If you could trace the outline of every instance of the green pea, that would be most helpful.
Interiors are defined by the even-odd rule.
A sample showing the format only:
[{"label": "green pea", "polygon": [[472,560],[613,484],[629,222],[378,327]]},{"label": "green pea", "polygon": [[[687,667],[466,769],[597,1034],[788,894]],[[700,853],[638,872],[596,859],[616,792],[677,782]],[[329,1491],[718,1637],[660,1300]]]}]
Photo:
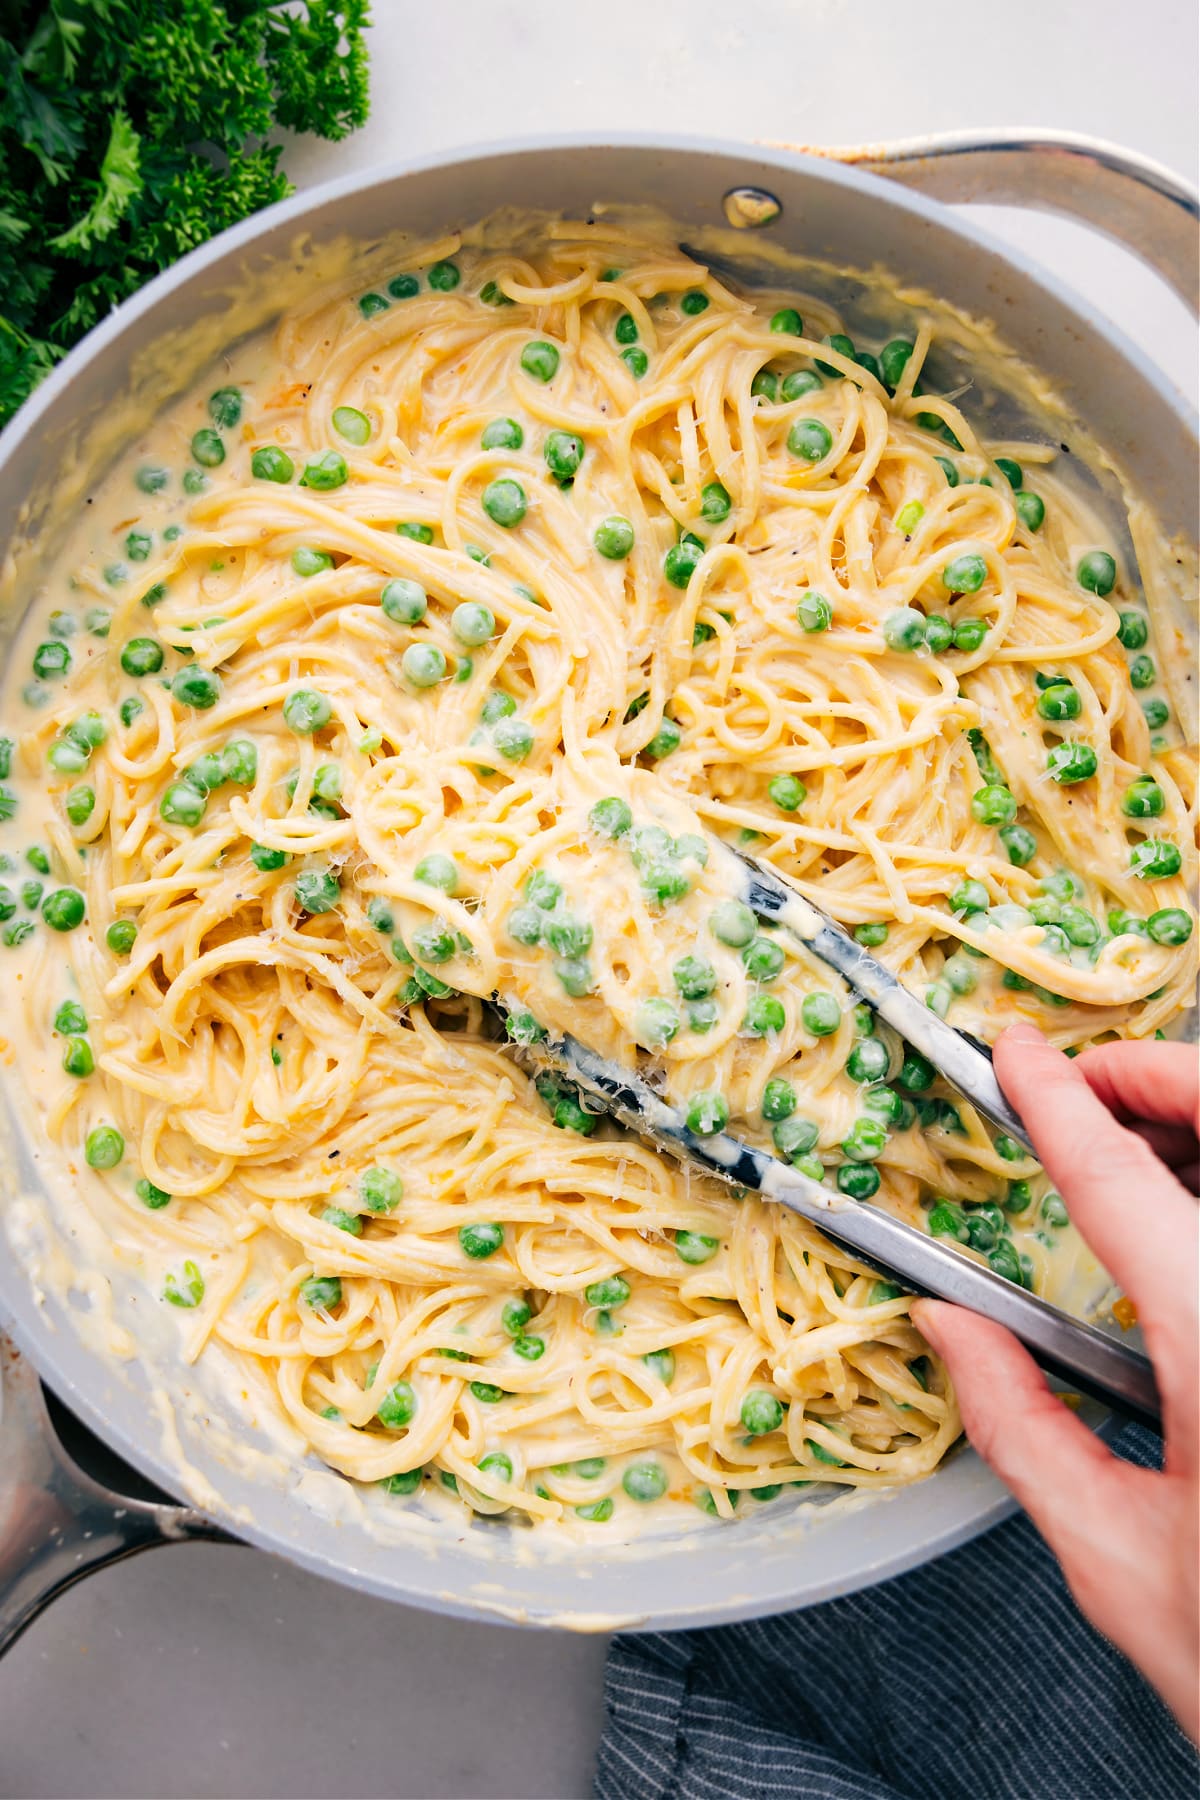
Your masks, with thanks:
[{"label": "green pea", "polygon": [[629,1465],[623,1476],[622,1485],[625,1492],[632,1500],[644,1503],[655,1501],[667,1491],[668,1477],[662,1466],[656,1462],[647,1460]]},{"label": "green pea", "polygon": [[743,1033],[752,1036],[764,1036],[782,1031],[786,1022],[786,1013],[782,1002],[774,995],[758,994],[750,997],[740,1028]]},{"label": "green pea", "polygon": [[841,1147],[846,1156],[856,1162],[867,1162],[876,1160],[886,1147],[888,1134],[884,1125],[878,1118],[863,1117],[856,1120]]},{"label": "green pea", "polygon": [[1106,551],[1090,551],[1080,560],[1076,568],[1076,580],[1080,587],[1101,597],[1108,596],[1116,582],[1117,570],[1114,558]]},{"label": "green pea", "polygon": [[[86,1014],[82,1006],[74,1000],[68,1000],[61,1003],[53,1016],[53,1030],[57,1033],[65,1035],[80,1035],[88,1031],[88,1022]],[[6,917],[10,916],[14,906],[1,916]]]},{"label": "green pea", "polygon": [[32,659],[32,667],[35,675],[41,679],[47,679],[67,674],[71,666],[71,653],[67,645],[61,640],[47,640],[37,646]]},{"label": "green pea", "polygon": [[952,593],[974,593],[981,589],[987,577],[988,569],[985,559],[976,553],[966,553],[951,560],[944,568],[942,574],[943,585]]},{"label": "green pea", "polygon": [[168,823],[192,828],[201,822],[206,808],[206,794],[185,779],[168,786],[162,796],[159,806],[160,816]]},{"label": "green pea", "polygon": [[[826,345],[848,358],[853,358],[855,353],[853,341],[844,333],[835,333],[825,337],[823,341]],[[824,374],[835,379],[841,379],[844,373],[838,366],[818,359],[815,366]]]},{"label": "green pea", "polygon": [[677,961],[672,969],[673,980],[679,992],[687,999],[699,999],[709,996],[714,990],[717,983],[716,973],[712,965],[702,958],[690,955]]},{"label": "green pea", "polygon": [[64,887],[52,891],[42,902],[42,915],[48,925],[56,931],[65,932],[75,929],[84,920],[85,904],[83,895],[74,888]]},{"label": "green pea", "polygon": [[84,1149],[85,1159],[89,1166],[95,1169],[105,1171],[116,1167],[124,1157],[125,1141],[121,1133],[115,1126],[105,1124],[93,1128],[86,1136]]},{"label": "green pea", "polygon": [[784,1406],[778,1398],[766,1389],[755,1389],[748,1392],[742,1402],[739,1415],[743,1427],[750,1436],[763,1436],[781,1428],[784,1417]]},{"label": "green pea", "polygon": [[628,1282],[619,1274],[590,1283],[585,1289],[584,1296],[588,1306],[609,1309],[623,1306],[630,1297],[631,1290]]},{"label": "green pea", "polygon": [[709,919],[709,930],[718,941],[731,947],[741,949],[752,941],[757,931],[757,921],[751,909],[740,901],[728,900],[720,903],[712,912]]},{"label": "green pea", "polygon": [[637,342],[639,333],[636,320],[626,311],[617,318],[614,328],[614,339],[620,345],[629,345]]},{"label": "green pea", "polygon": [[95,1069],[93,1053],[87,1039],[81,1036],[68,1036],[64,1041],[62,1067],[68,1074],[81,1079],[91,1075]]},{"label": "green pea", "polygon": [[74,826],[79,827],[86,824],[95,808],[96,800],[95,790],[91,786],[84,784],[78,784],[70,789],[65,798],[64,807],[69,822]]},{"label": "green pea", "polygon": [[680,1259],[690,1265],[700,1265],[710,1261],[720,1247],[718,1239],[688,1230],[679,1230],[675,1232],[674,1246]]},{"label": "green pea", "polygon": [[1065,740],[1050,750],[1046,763],[1047,773],[1060,785],[1072,785],[1088,779],[1095,775],[1098,764],[1095,750],[1089,744]]},{"label": "green pea", "polygon": [[910,1129],[916,1114],[911,1103],[887,1087],[871,1087],[863,1096],[862,1103],[869,1112],[902,1130]]},{"label": "green pea", "polygon": [[1130,685],[1136,690],[1143,690],[1154,685],[1157,679],[1155,664],[1150,656],[1143,654],[1132,659],[1129,668]]},{"label": "green pea", "polygon": [[385,1214],[394,1210],[403,1196],[403,1185],[400,1177],[386,1167],[375,1165],[364,1171],[359,1183],[358,1194],[363,1205],[370,1213]]},{"label": "green pea", "polygon": [[452,261],[444,260],[432,264],[427,273],[427,281],[430,288],[439,292],[450,292],[459,285],[461,278],[460,270]]},{"label": "green pea", "polygon": [[884,921],[867,921],[855,927],[853,933],[855,941],[865,948],[879,947],[887,941],[890,927]]},{"label": "green pea", "polygon": [[406,272],[396,275],[387,285],[387,291],[396,301],[414,297],[419,291],[419,280],[417,276],[411,273]]},{"label": "green pea", "polygon": [[120,654],[121,667],[129,676],[140,677],[158,672],[163,667],[164,651],[160,642],[152,637],[139,637],[129,640],[123,647]]},{"label": "green pea", "polygon": [[581,956],[590,948],[593,941],[593,928],[589,923],[568,913],[553,915],[543,926],[544,938],[558,955],[569,957]]},{"label": "green pea", "polygon": [[330,870],[315,868],[298,871],[295,883],[295,895],[297,903],[301,910],[310,915],[319,915],[335,910],[340,900],[340,882],[338,876]]},{"label": "green pea", "polygon": [[282,868],[289,860],[287,852],[252,842],[249,854],[253,865],[262,872],[271,872]]},{"label": "green pea", "polygon": [[26,860],[30,866],[42,875],[50,875],[50,862],[45,850],[36,845],[30,847],[26,853]]},{"label": "green pea", "polygon": [[495,634],[496,624],[494,616],[488,607],[474,602],[464,602],[456,607],[451,617],[451,630],[460,643],[470,647],[477,647],[489,641]]},{"label": "green pea", "polygon": [[528,900],[544,911],[554,911],[563,898],[562,885],[544,870],[536,869],[529,874],[525,884],[525,895]]},{"label": "green pea", "polygon": [[914,346],[912,342],[897,338],[886,343],[880,353],[880,364],[883,377],[889,387],[895,389],[900,383],[907,363],[913,352]]},{"label": "green pea", "polygon": [[573,480],[581,464],[585,449],[583,439],[574,433],[556,429],[549,433],[543,447],[544,457],[549,471],[560,484],[568,484]]},{"label": "green pea", "polygon": [[932,1083],[935,1078],[936,1072],[931,1064],[917,1052],[911,1049],[906,1052],[897,1080],[910,1092],[924,1092]]},{"label": "green pea", "polygon": [[806,995],[801,1008],[802,1021],[806,1029],[813,1035],[820,1037],[832,1035],[838,1030],[841,1020],[841,1010],[835,995],[826,991],[818,991]]},{"label": "green pea", "polygon": [[774,980],[782,970],[785,959],[784,951],[778,944],[764,936],[758,936],[742,950],[742,961],[747,971],[754,980],[765,983]]},{"label": "green pea", "polygon": [[689,1102],[686,1115],[687,1128],[698,1136],[710,1136],[725,1130],[729,1117],[729,1107],[723,1096],[718,1090],[704,1090],[693,1095]]},{"label": "green pea", "polygon": [[833,611],[831,603],[822,595],[810,590],[802,596],[796,607],[796,616],[803,629],[808,633],[819,633],[828,629],[832,623]]},{"label": "green pea", "polygon": [[1147,929],[1151,939],[1159,944],[1174,946],[1182,944],[1190,938],[1193,928],[1193,920],[1189,913],[1180,908],[1164,908],[1152,913],[1146,922]]},{"label": "green pea", "polygon": [[1031,533],[1039,530],[1044,522],[1045,514],[1045,503],[1038,494],[1023,490],[1016,493],[1014,497],[1015,510],[1022,523]]},{"label": "green pea", "polygon": [[427,524],[410,521],[397,523],[396,530],[397,534],[424,545],[432,544],[434,535],[433,528]]},{"label": "green pea", "polygon": [[[773,1126],[772,1137],[776,1150],[793,1162],[807,1157],[815,1150],[819,1136],[819,1130],[815,1122],[792,1113],[789,1117],[779,1119]],[[815,1177],[819,1181],[823,1174],[823,1167]]]},{"label": "green pea", "polygon": [[622,560],[630,554],[634,543],[634,528],[629,520],[619,515],[612,515],[601,522],[595,531],[593,541],[598,552],[608,560]]},{"label": "green pea", "polygon": [[148,1178],[142,1177],[135,1182],[134,1193],[149,1210],[160,1210],[170,1203],[172,1196],[152,1182]]},{"label": "green pea", "polygon": [[981,882],[969,879],[961,882],[952,892],[949,897],[949,906],[957,914],[986,911],[990,905],[990,897],[987,887]]},{"label": "green pea", "polygon": [[[25,942],[34,932],[35,926],[32,920],[20,920],[4,926],[0,939],[6,947],[13,948]],[[1,912],[0,917],[4,916]]]},{"label": "green pea", "polygon": [[998,835],[1006,851],[1010,862],[1016,866],[1023,867],[1031,861],[1037,850],[1037,841],[1033,833],[1020,824],[1009,824],[1001,829]]},{"label": "green pea", "polygon": [[308,546],[300,546],[292,552],[290,561],[293,571],[301,577],[308,578],[333,568],[334,562],[332,555]]},{"label": "green pea", "polygon": [[1118,638],[1123,647],[1130,650],[1140,650],[1147,644],[1149,633],[1149,624],[1146,615],[1133,609],[1120,611]]},{"label": "green pea", "polygon": [[1178,874],[1182,865],[1181,853],[1174,843],[1164,840],[1146,839],[1132,850],[1130,860],[1130,872],[1141,879],[1166,879]]},{"label": "green pea", "polygon": [[560,352],[556,346],[543,340],[534,340],[527,344],[522,351],[520,358],[520,364],[523,370],[534,379],[544,383],[550,382],[558,370],[560,359]]},{"label": "green pea", "polygon": [[144,703],[136,696],[131,695],[122,700],[119,710],[119,716],[122,724],[127,728],[133,723],[134,719],[144,711]]},{"label": "green pea", "polygon": [[292,458],[282,449],[276,446],[264,446],[254,451],[251,458],[251,473],[255,478],[286,485],[293,479],[294,465]]},{"label": "green pea", "polygon": [[181,704],[195,710],[207,710],[216,705],[221,696],[221,679],[210,670],[194,665],[187,665],[177,671],[171,681],[171,691],[176,700]]},{"label": "green pea", "polygon": [[285,700],[283,707],[283,716],[290,729],[298,735],[310,735],[327,725],[332,715],[332,706],[327,697],[313,690],[300,688],[292,691]]},{"label": "green pea", "polygon": [[320,1214],[321,1220],[354,1237],[362,1237],[363,1225],[360,1218],[344,1209],[333,1205],[327,1205]]},{"label": "green pea", "polygon": [[674,545],[669,549],[664,560],[663,568],[666,579],[673,587],[686,589],[704,553],[703,546],[685,539]]},{"label": "green pea", "polygon": [[389,309],[389,302],[381,295],[375,292],[368,292],[360,297],[358,301],[359,310],[363,317],[368,319],[376,316]]},{"label": "green pea", "polygon": [[676,1370],[676,1361],[674,1353],[669,1347],[643,1354],[642,1361],[667,1387],[672,1384]]},{"label": "green pea", "polygon": [[375,1415],[387,1429],[401,1429],[408,1425],[414,1417],[417,1407],[416,1394],[410,1382],[401,1380],[392,1384],[385,1393]]},{"label": "green pea", "polygon": [[758,371],[752,380],[750,392],[753,398],[762,398],[773,404],[777,403],[779,395],[779,376],[770,369],[765,368]]},{"label": "green pea", "polygon": [[671,718],[664,716],[657,731],[647,744],[643,753],[654,760],[660,760],[674,752],[679,746],[682,734],[679,725]]},{"label": "green pea", "polygon": [[[524,490],[519,483],[510,478],[501,478],[491,482],[484,490],[481,503],[484,511],[493,522],[502,527],[511,529],[520,523],[527,511],[527,498]],[[462,640],[474,644],[487,641],[486,638],[472,638]],[[462,609],[456,609],[455,618]],[[486,607],[478,610],[486,612]]]},{"label": "green pea", "polygon": [[419,861],[414,871],[414,879],[422,883],[439,889],[449,896],[457,892],[459,882],[457,867],[451,858],[440,853],[431,853]]},{"label": "green pea", "polygon": [[883,625],[883,634],[885,641],[892,650],[910,652],[920,649],[925,642],[926,624],[924,616],[915,609],[905,607],[894,611],[885,618]]},{"label": "green pea", "polygon": [[447,667],[445,655],[436,645],[425,643],[413,643],[406,648],[401,659],[401,668],[406,679],[415,687],[424,689],[434,686],[445,677]]},{"label": "green pea", "polygon": [[187,1259],[184,1263],[182,1281],[172,1273],[167,1274],[163,1297],[168,1303],[184,1309],[194,1309],[202,1302],[205,1292],[205,1283],[197,1265],[194,1261]]},{"label": "green pea", "polygon": [[[803,369],[790,372],[780,382],[773,374],[770,378],[773,385],[768,397],[773,401],[781,399],[786,403],[792,403],[810,393],[820,390],[824,384],[821,378],[814,370]],[[768,372],[764,371],[756,380],[762,380]]]},{"label": "green pea", "polygon": [[807,797],[807,787],[796,775],[782,773],[773,777],[768,784],[768,796],[781,811],[789,813],[797,811]]},{"label": "green pea", "polygon": [[225,461],[225,449],[223,441],[217,431],[207,427],[199,430],[192,437],[190,447],[192,456],[197,463],[206,468],[217,467]]},{"label": "green pea", "polygon": [[798,459],[814,464],[818,463],[828,456],[833,447],[833,436],[827,426],[814,418],[795,421],[788,432],[787,447],[790,453]]},{"label": "green pea", "polygon": [[531,906],[515,908],[508,916],[506,923],[507,933],[516,941],[531,948],[541,942],[544,921],[536,908]]},{"label": "green pea", "polygon": [[971,800],[971,813],[978,822],[1000,826],[1012,824],[1017,811],[1017,801],[1007,786],[991,783],[975,791]]},{"label": "green pea", "polygon": [[850,1078],[859,1083],[877,1082],[886,1078],[890,1060],[886,1045],[877,1037],[865,1037],[855,1044],[847,1060],[846,1069]]},{"label": "green pea", "polygon": [[710,302],[709,297],[702,291],[698,289],[691,289],[684,292],[679,303],[681,312],[686,316],[697,316],[708,309]]},{"label": "green pea", "polygon": [[488,1258],[501,1248],[504,1238],[504,1227],[495,1223],[478,1223],[462,1226],[458,1234],[459,1244],[464,1253],[473,1260],[482,1260]]},{"label": "green pea", "polygon": [[939,614],[932,614],[925,619],[925,640],[927,648],[934,654],[941,654],[956,642],[956,631],[947,618]]},{"label": "green pea", "polygon": [[306,1282],[300,1282],[300,1300],[317,1312],[331,1312],[342,1304],[342,1283],[335,1274],[311,1274]]},{"label": "green pea", "polygon": [[605,798],[593,804],[588,816],[591,829],[601,836],[615,840],[628,832],[632,825],[632,813],[627,801],[614,796]]},{"label": "green pea", "polygon": [[106,932],[106,943],[115,954],[123,956],[129,954],[137,937],[137,925],[132,919],[117,919],[110,924]]},{"label": "green pea", "polygon": [[369,418],[360,410],[347,406],[342,406],[335,409],[332,415],[332,422],[335,429],[346,441],[360,447],[366,444],[371,436],[371,426]]},{"label": "green pea", "polygon": [[143,465],[134,476],[136,486],[143,492],[150,494],[161,492],[166,486],[169,480],[169,471],[161,466]]},{"label": "green pea", "polygon": [[39,709],[46,705],[51,697],[49,688],[43,683],[39,681],[29,681],[21,690],[22,699],[26,705],[32,709]]},{"label": "green pea", "polygon": [[1054,721],[1079,718],[1082,708],[1082,701],[1077,689],[1071,683],[1059,682],[1044,689],[1039,695],[1036,705],[1037,713],[1044,719]]},{"label": "green pea", "polygon": [[879,1189],[881,1181],[878,1171],[871,1162],[849,1162],[841,1165],[837,1170],[836,1181],[839,1191],[856,1200],[869,1200]]},{"label": "green pea", "polygon": [[666,1000],[652,997],[642,1002],[636,1010],[634,1024],[634,1036],[639,1043],[648,1048],[658,1048],[666,1045],[677,1035],[679,1028],[679,1017],[674,1007]]},{"label": "green pea", "polygon": [[732,499],[728,491],[720,481],[714,480],[703,487],[701,491],[701,515],[709,523],[720,523],[727,519],[732,509]]},{"label": "green pea", "polygon": [[795,308],[785,307],[776,311],[770,320],[769,329],[774,332],[786,335],[803,336],[803,322],[801,316]]},{"label": "green pea", "polygon": [[614,1502],[611,1496],[606,1496],[597,1501],[576,1506],[574,1510],[576,1516],[586,1521],[595,1522],[606,1522],[613,1516]]},{"label": "green pea", "polygon": [[327,450],[306,465],[299,485],[317,491],[331,491],[344,485],[349,477],[349,468],[343,455],[335,450]]}]

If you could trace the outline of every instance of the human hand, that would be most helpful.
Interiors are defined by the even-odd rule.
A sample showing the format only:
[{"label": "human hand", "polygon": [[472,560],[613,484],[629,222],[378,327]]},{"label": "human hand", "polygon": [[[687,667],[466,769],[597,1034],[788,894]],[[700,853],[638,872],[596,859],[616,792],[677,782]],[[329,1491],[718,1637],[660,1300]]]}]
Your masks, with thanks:
[{"label": "human hand", "polygon": [[1115,1457],[1053,1393],[1028,1353],[1007,1330],[965,1309],[925,1299],[914,1304],[911,1317],[950,1369],[968,1438],[1022,1504],[1059,1560],[1074,1597],[1087,1618],[1143,1672],[1194,1740],[1200,1728],[1200,1619],[1198,1615],[1197,1520],[1200,1516],[1197,1269],[1200,1211],[1183,1182],[1195,1186],[1200,1115],[1200,1067],[1194,1046],[1116,1041],[1067,1059],[1029,1025],[1004,1032],[994,1048],[996,1073],[1035,1141],[1039,1156],[1085,1239],[1137,1307],[1163,1404],[1165,1454],[1162,1472],[1137,1468]]}]

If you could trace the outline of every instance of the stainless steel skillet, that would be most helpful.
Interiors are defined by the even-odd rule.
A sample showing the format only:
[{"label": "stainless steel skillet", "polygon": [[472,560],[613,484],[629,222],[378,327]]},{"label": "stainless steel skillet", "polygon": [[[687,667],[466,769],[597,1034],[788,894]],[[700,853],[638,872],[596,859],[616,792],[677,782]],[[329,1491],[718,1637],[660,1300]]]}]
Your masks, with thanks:
[{"label": "stainless steel skillet", "polygon": [[[997,325],[1006,345],[1062,394],[1061,443],[1083,445],[1073,417],[1151,502],[1166,531],[1194,537],[1197,437],[1180,396],[1097,311],[927,198],[836,162],[698,139],[548,139],[430,158],[322,187],[273,209],[195,253],[128,303],[73,353],[0,439],[0,526],[13,619],[35,577],[39,543],[54,543],[73,489],[99,476],[122,447],[115,402],[132,396],[131,417],[142,423],[229,339],[231,295],[259,294],[240,314],[242,330],[267,323],[278,305],[277,270],[304,265],[312,247],[401,227],[432,235],[511,204],[584,216],[596,202],[656,203],[690,243],[733,218],[741,233],[729,254],[753,281],[780,250],[876,275],[837,286],[851,328],[870,338],[903,317],[895,290],[919,287]],[[114,1507],[100,1486],[69,1472],[27,1368],[4,1362],[0,1441],[0,1644],[35,1613],[40,1592],[149,1543],[220,1528],[360,1588],[447,1613],[589,1629],[710,1624],[812,1603],[886,1577],[946,1550],[1003,1517],[1012,1505],[971,1453],[956,1454],[929,1482],[865,1506],[851,1500],[767,1509],[727,1530],[708,1530],[698,1557],[694,1530],[586,1561],[482,1520],[467,1532],[377,1532],[336,1478],[296,1468],[215,1406],[194,1375],[177,1366],[159,1371],[171,1407],[156,1402],[146,1360],[116,1361],[94,1347],[81,1300],[44,1279],[48,1250],[36,1199],[44,1189],[34,1145],[21,1130],[27,1107],[15,1072],[0,1079],[0,1132],[6,1133],[0,1202],[0,1321],[49,1387],[111,1447],[164,1490],[193,1500],[199,1509],[162,1507],[155,1499]],[[1145,235],[1186,293],[1196,200],[1165,172],[1109,148],[1060,139],[1034,145],[992,138],[927,157],[877,161],[895,175],[961,198],[958,175],[986,155],[1050,178],[1056,191],[974,192],[974,198],[1018,198],[1103,215],[1117,235]],[[1036,397],[1010,365],[1011,383],[976,378],[975,411],[990,407],[1002,422],[1033,416]],[[947,352],[947,387],[957,371]]]}]

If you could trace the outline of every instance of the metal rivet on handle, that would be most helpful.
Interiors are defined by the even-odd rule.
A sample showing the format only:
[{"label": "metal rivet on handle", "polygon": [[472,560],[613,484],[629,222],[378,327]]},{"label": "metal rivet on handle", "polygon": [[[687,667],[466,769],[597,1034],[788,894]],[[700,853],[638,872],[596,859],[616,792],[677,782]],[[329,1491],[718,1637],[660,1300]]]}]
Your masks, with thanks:
[{"label": "metal rivet on handle", "polygon": [[726,192],[722,202],[724,213],[731,226],[738,229],[759,229],[772,223],[781,215],[782,207],[777,197],[763,189],[752,187],[739,187]]}]

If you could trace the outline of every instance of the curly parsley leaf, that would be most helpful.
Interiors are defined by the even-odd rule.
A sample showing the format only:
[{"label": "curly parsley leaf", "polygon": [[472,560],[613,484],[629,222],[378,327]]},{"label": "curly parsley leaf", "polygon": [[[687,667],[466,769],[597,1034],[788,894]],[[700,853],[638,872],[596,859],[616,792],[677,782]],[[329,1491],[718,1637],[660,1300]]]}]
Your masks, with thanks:
[{"label": "curly parsley leaf", "polygon": [[210,237],[292,191],[269,135],[279,128],[340,139],[365,120],[368,107],[366,52],[367,0],[127,0],[0,0],[0,425],[7,420],[67,348],[153,275]]}]

